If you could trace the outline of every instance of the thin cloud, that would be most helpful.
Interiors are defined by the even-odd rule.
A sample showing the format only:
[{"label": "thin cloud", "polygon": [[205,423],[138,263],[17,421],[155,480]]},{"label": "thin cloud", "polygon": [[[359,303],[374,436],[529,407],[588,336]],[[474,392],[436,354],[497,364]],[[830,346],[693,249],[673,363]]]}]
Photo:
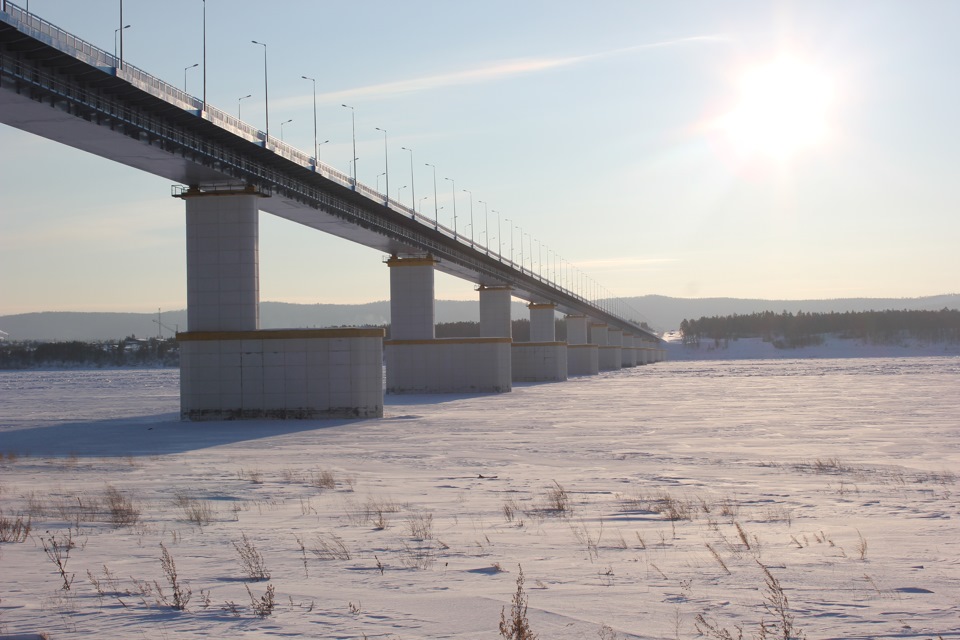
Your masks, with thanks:
[{"label": "thin cloud", "polygon": [[[382,99],[397,95],[430,91],[442,88],[492,82],[503,79],[561,68],[645,50],[697,43],[712,43],[729,42],[729,37],[715,36],[695,36],[632,46],[598,53],[567,57],[519,59],[497,62],[478,68],[410,79],[377,84],[317,95],[318,102],[333,104],[354,101]],[[311,95],[278,101],[286,107],[304,106],[313,100]]]},{"label": "thin cloud", "polygon": [[612,258],[581,261],[572,264],[579,269],[600,271],[598,270],[605,270],[632,268],[636,269],[672,263],[679,261],[675,258],[650,258],[628,257],[620,257],[618,258]]}]

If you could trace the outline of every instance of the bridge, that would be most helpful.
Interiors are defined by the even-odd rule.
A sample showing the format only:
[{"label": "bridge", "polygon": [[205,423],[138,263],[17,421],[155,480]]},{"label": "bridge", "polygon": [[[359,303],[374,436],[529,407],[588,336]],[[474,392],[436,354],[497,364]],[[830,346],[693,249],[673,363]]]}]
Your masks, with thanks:
[{"label": "bridge", "polygon": [[[516,381],[553,381],[662,360],[658,337],[636,320],[640,315],[619,299],[605,298],[569,271],[506,256],[431,219],[256,128],[94,46],[5,0],[0,7],[0,122],[173,181],[172,194],[185,202],[187,226],[188,328],[181,335],[181,405],[184,418],[293,417],[382,415],[382,359],[386,355],[388,392],[504,392]],[[260,329],[257,241],[260,210],[386,253],[391,285],[391,337],[384,342],[381,329],[348,329],[265,331]],[[464,339],[435,339],[433,275],[438,270],[477,284],[480,309],[480,337]],[[529,301],[532,342],[511,341],[510,297]],[[557,312],[567,314],[567,342],[556,342],[554,319]]]}]

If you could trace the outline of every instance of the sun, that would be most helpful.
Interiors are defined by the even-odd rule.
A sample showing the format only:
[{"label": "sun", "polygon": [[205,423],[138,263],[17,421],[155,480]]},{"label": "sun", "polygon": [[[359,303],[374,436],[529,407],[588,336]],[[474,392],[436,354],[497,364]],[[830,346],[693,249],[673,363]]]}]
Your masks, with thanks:
[{"label": "sun", "polygon": [[791,57],[782,56],[769,63],[750,69],[742,75],[739,85],[739,100],[732,110],[720,118],[719,127],[739,154],[746,155],[761,155],[776,159],[787,159],[801,151],[824,143],[828,136],[828,114],[833,98],[833,87],[829,77],[811,66]]}]

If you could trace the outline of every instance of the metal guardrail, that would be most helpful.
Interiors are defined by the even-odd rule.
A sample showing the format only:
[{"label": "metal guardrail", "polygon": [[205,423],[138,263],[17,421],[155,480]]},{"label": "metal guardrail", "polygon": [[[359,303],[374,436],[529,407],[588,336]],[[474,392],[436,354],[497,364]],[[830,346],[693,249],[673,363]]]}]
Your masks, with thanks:
[{"label": "metal guardrail", "polygon": [[[77,59],[99,68],[168,103],[190,112],[241,138],[261,145],[293,163],[311,170],[340,185],[354,190],[375,202],[407,216],[424,226],[439,232],[462,245],[496,260],[501,264],[569,297],[625,321],[639,325],[640,314],[619,298],[586,296],[579,285],[574,291],[565,284],[570,274],[559,282],[553,277],[544,277],[541,269],[528,268],[478,242],[468,239],[435,220],[423,215],[361,183],[355,183],[350,176],[319,162],[310,155],[273,137],[268,138],[264,132],[152,75],[85,41],[7,0],[2,0],[0,18],[25,33]],[[155,133],[178,143],[201,150],[206,142],[167,127],[168,131]],[[114,116],[137,126],[143,126],[144,116],[114,104]],[[71,94],[71,87],[49,76],[45,87],[75,100],[79,97]],[[378,227],[384,227],[384,222],[358,208],[350,214]],[[220,160],[242,168],[242,158],[219,157]],[[326,199],[318,192],[307,196],[318,202]],[[487,272],[480,261],[470,260],[480,272]],[[96,107],[104,106],[104,100],[98,98]],[[404,230],[395,224],[394,235]],[[285,181],[278,175],[273,175],[279,184]],[[422,237],[417,237],[417,244],[424,244]],[[633,314],[632,319],[627,317],[626,310]],[[324,203],[332,207],[333,201]],[[436,251],[442,247],[437,243]]]}]

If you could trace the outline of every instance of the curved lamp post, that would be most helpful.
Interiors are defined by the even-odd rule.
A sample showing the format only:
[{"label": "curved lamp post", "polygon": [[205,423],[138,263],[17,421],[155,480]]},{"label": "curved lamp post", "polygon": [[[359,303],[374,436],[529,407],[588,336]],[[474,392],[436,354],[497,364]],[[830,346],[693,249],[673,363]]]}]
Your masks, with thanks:
[{"label": "curved lamp post", "polygon": [[354,107],[346,104],[340,105],[351,110],[352,133],[353,147],[353,158],[351,161],[352,167],[353,189],[356,190],[357,186],[357,170],[356,163],[357,159],[356,150],[355,121],[355,112]]},{"label": "curved lamp post", "polygon": [[311,81],[313,86],[313,115],[314,137],[314,171],[318,170],[317,169],[319,150],[317,131],[317,118],[316,95],[316,79],[302,75],[301,78]]},{"label": "curved lamp post", "polygon": [[269,120],[268,103],[269,105],[268,96],[268,78],[267,55],[267,45],[258,41],[252,40],[252,43],[262,46],[264,51],[264,75],[265,97],[265,118],[266,122],[265,129],[265,139],[264,144],[266,149],[269,143]]}]

